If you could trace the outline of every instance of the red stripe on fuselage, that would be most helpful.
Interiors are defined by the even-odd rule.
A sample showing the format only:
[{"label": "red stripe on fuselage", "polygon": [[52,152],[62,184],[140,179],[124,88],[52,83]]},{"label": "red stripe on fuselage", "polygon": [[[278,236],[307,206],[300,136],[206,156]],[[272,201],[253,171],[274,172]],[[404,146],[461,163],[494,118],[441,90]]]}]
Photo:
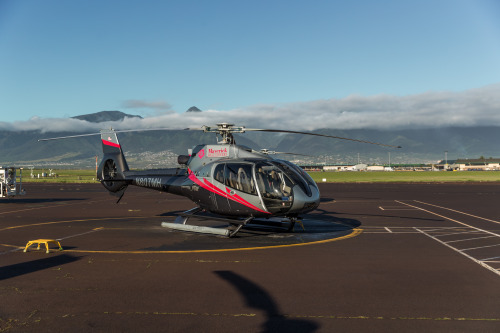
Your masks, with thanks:
[{"label": "red stripe on fuselage", "polygon": [[209,191],[241,204],[250,208],[267,214],[272,214],[259,208],[253,205],[236,194],[230,195],[230,189],[226,187],[226,193],[210,182],[204,178],[202,183],[190,170],[188,171],[189,175],[188,178],[203,188]]},{"label": "red stripe on fuselage", "polygon": [[122,147],[118,144],[114,143],[110,141],[104,140],[102,140],[102,143],[106,145],[118,148],[120,148]]}]

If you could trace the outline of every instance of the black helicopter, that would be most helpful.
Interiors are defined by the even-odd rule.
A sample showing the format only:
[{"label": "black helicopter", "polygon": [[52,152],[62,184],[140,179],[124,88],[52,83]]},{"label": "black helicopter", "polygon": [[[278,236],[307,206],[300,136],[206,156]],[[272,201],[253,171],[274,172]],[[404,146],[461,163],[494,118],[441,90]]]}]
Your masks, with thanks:
[{"label": "black helicopter", "polygon": [[[101,130],[103,157],[96,175],[105,188],[120,199],[129,185],[133,185],[184,196],[196,203],[197,207],[180,214],[174,223],[163,222],[161,226],[182,230],[222,235],[231,237],[237,234],[242,227],[250,223],[270,224],[269,219],[275,217],[284,218],[288,226],[288,230],[292,230],[300,215],[316,209],[320,202],[320,193],[317,185],[303,169],[288,161],[270,157],[274,152],[265,150],[255,151],[247,147],[236,144],[233,133],[244,133],[248,131],[278,132],[313,135],[373,144],[396,148],[400,147],[359,140],[313,133],[282,130],[262,129],[248,129],[244,127],[238,127],[228,123],[219,123],[216,127],[189,128],[185,130],[201,130],[219,135],[221,139],[217,145],[201,144],[189,149],[188,155],[178,155],[179,168],[157,169],[134,171],[129,169],[116,133],[129,131]],[[193,216],[214,220],[221,220],[230,224],[227,229],[198,226],[187,224],[188,219]],[[211,215],[201,214],[208,211]]]}]

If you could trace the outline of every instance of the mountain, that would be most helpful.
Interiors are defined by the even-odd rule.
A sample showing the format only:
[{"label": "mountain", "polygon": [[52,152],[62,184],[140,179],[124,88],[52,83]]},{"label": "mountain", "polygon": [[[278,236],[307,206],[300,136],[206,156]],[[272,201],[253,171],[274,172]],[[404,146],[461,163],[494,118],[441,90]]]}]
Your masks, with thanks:
[{"label": "mountain", "polygon": [[111,121],[118,121],[122,120],[126,118],[137,118],[144,119],[138,115],[132,115],[124,113],[120,111],[102,111],[101,112],[71,117],[75,119],[83,120],[94,123],[97,123]]},{"label": "mountain", "polygon": [[335,140],[313,136],[289,135],[282,139],[276,148],[277,151],[293,152],[306,154],[313,151],[318,155],[327,156],[336,156],[338,160],[351,163],[357,161],[358,154],[365,158],[360,162],[371,163],[377,160],[387,163],[390,155],[392,163],[427,163],[443,159],[446,151],[449,159],[487,157],[500,157],[500,140],[498,136],[500,127],[492,126],[490,127],[455,127],[428,129],[384,130],[365,129],[361,130],[340,130],[326,129],[314,131],[316,133],[357,139],[393,145],[401,145],[402,149],[394,149],[342,140]]},{"label": "mountain", "polygon": [[200,109],[195,106],[193,106],[189,108],[186,112],[202,112]]},{"label": "mountain", "polygon": [[[315,133],[350,138],[399,146],[403,149],[389,148],[349,141],[305,135],[259,132],[250,132],[234,135],[237,143],[257,150],[263,148],[278,151],[310,155],[306,157],[294,155],[278,156],[301,163],[354,163],[361,162],[366,164],[391,162],[392,163],[429,163],[444,159],[445,153],[450,160],[459,158],[500,157],[500,148],[498,135],[500,127],[454,127],[433,129],[383,130],[366,129],[360,130],[347,130],[325,129],[314,131]],[[38,139],[79,134],[74,132],[44,133],[37,131],[0,131],[0,164],[24,166],[35,165],[49,165],[53,167],[93,167],[95,163],[95,156],[102,156],[100,140],[98,136],[82,137],[64,140],[38,142]],[[197,131],[173,130],[171,131],[156,131],[120,133],[119,138],[131,167],[140,168],[176,166],[176,157],[180,154],[186,154],[188,149],[198,144],[217,144],[215,134]],[[73,118],[96,122],[110,121],[112,119],[120,120],[126,117],[141,117],[116,111],[104,111],[93,114],[78,116]]]}]

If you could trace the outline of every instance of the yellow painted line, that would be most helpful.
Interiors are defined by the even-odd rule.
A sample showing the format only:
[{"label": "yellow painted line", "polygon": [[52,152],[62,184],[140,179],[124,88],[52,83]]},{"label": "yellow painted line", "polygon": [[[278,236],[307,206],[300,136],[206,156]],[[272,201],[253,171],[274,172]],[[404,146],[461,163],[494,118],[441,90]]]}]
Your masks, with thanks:
[{"label": "yellow painted line", "polygon": [[351,319],[366,320],[370,319],[375,320],[398,320],[433,321],[481,321],[496,322],[500,322],[500,318],[482,318],[460,317],[410,317],[406,316],[396,317],[370,316],[364,316],[360,315],[356,316],[349,316],[327,315],[290,315],[284,314],[283,317],[290,318],[294,318],[323,319]]},{"label": "yellow painted line", "polygon": [[[341,315],[303,315],[281,314],[277,314],[274,316],[296,319],[326,319],[349,320],[384,320],[423,321],[469,321],[500,322],[500,318],[485,318],[463,317],[432,317],[414,316],[416,317],[402,316],[387,317],[379,316],[349,315],[339,316]],[[171,312],[153,311],[149,312],[145,311],[130,311],[126,312],[122,311],[106,311],[102,313],[106,315],[127,316],[184,316],[217,317],[260,317],[262,316],[254,313],[215,313],[181,312]],[[62,316],[63,317],[75,316],[76,315],[67,314]]]},{"label": "yellow painted line", "polygon": [[[157,315],[170,316],[203,316],[226,317],[254,317],[258,315],[251,313],[206,313],[184,312],[142,312],[138,311],[134,312],[119,312],[121,311],[111,312],[107,311],[103,313],[106,315],[152,315],[159,316]],[[65,315],[68,316],[70,315]]]},{"label": "yellow painted line", "polygon": [[[358,228],[354,228],[350,234],[341,237],[309,242],[283,245],[274,245],[258,247],[239,248],[231,249],[198,250],[187,250],[177,251],[173,250],[169,251],[129,251],[125,250],[121,251],[117,250],[116,251],[96,250],[64,250],[65,252],[84,253],[124,254],[170,254],[193,253],[205,253],[222,252],[241,251],[258,250],[280,248],[303,246],[321,244],[355,237],[362,233],[363,229]],[[148,217],[127,217],[105,218],[71,220],[47,222],[25,225],[8,227],[0,230],[2,231],[19,228],[55,224],[80,222],[109,220],[132,219],[139,219],[154,218],[150,216]],[[0,244],[0,245],[15,248],[25,248],[17,246],[5,244]],[[104,230],[109,228],[100,227],[99,230]],[[158,215],[156,218],[160,218]]]},{"label": "yellow painted line", "polygon": [[121,251],[117,250],[116,251],[96,250],[65,250],[65,252],[86,253],[120,254],[171,254],[194,253],[207,253],[222,252],[243,251],[258,250],[269,249],[282,248],[312,245],[327,243],[346,239],[358,236],[363,230],[359,228],[354,228],[350,234],[337,238],[333,238],[324,240],[302,243],[269,246],[255,247],[242,248],[226,249],[202,250],[181,250],[177,251],[173,250],[167,251],[129,251],[125,250]]}]

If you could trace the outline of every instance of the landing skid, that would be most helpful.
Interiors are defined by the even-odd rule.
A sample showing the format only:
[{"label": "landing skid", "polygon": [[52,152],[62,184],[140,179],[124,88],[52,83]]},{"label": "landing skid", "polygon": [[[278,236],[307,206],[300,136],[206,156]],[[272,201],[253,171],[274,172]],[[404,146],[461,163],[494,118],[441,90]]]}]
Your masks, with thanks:
[{"label": "landing skid", "polygon": [[281,219],[276,218],[272,219],[264,219],[266,220],[260,219],[255,219],[248,223],[249,224],[262,225],[262,226],[282,228],[286,230],[286,232],[293,232],[294,228],[296,224],[299,224],[304,231],[305,229],[302,220],[298,218],[289,218]]},{"label": "landing skid", "polygon": [[[301,220],[296,217],[278,220],[267,220],[256,219],[253,217],[249,217],[245,219],[226,218],[197,214],[205,210],[199,207],[197,207],[180,214],[173,222],[162,222],[160,226],[176,230],[218,235],[229,237],[234,237],[244,226],[255,225],[259,225],[273,227],[285,228],[287,232],[292,232],[296,223],[300,224],[303,230],[305,229]],[[230,225],[226,228],[218,228],[193,225],[187,223],[189,218],[194,218],[200,219],[225,222]]]},{"label": "landing skid", "polygon": [[[243,220],[208,216],[200,215],[195,215],[200,212],[204,210],[198,207],[197,207],[180,214],[173,223],[169,222],[162,222],[161,226],[176,230],[177,230],[219,235],[229,237],[234,237],[241,229],[245,225],[254,219],[252,216]],[[231,225],[227,228],[218,228],[201,226],[191,225],[186,222],[192,217],[202,219],[220,221],[226,222]]]}]

